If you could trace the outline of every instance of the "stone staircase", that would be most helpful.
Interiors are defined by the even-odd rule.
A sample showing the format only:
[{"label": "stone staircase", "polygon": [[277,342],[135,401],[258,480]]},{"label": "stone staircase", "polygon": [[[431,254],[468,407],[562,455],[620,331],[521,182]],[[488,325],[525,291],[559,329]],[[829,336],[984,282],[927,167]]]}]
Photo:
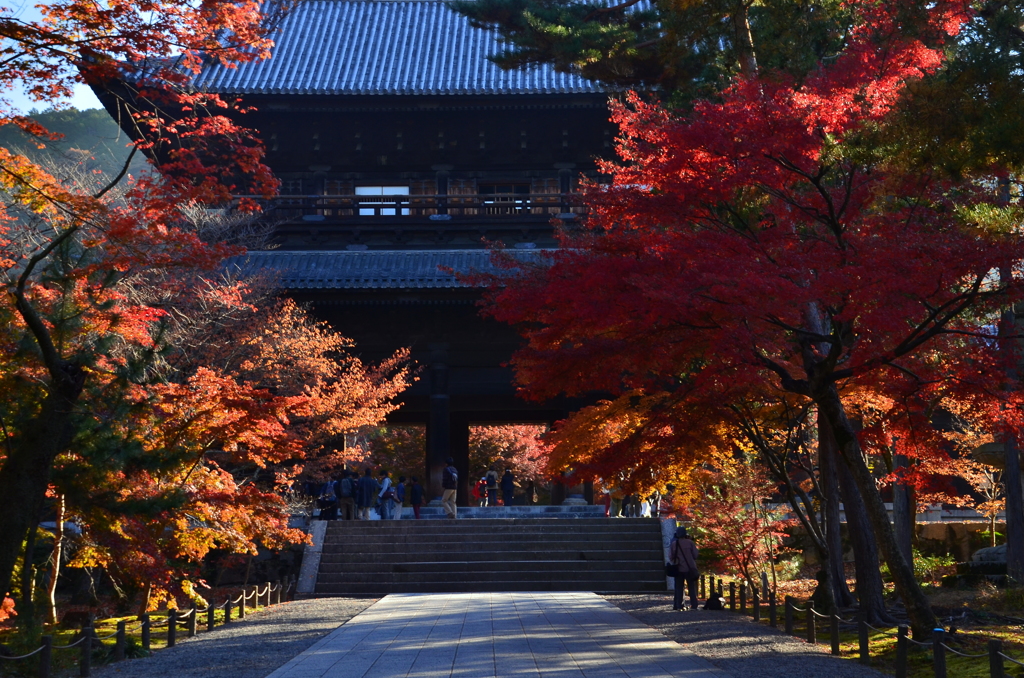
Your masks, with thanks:
[{"label": "stone staircase", "polygon": [[566,519],[534,518],[374,521],[329,521],[322,546],[314,596],[373,596],[394,593],[426,593],[508,591],[562,591],[629,592],[666,590],[661,527],[657,519],[608,519],[603,517]]}]

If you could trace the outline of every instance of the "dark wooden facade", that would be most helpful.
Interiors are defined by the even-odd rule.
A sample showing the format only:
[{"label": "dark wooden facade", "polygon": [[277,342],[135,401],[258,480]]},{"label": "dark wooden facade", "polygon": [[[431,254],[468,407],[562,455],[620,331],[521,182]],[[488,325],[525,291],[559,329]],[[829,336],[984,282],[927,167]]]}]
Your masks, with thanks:
[{"label": "dark wooden facade", "polygon": [[522,73],[503,73],[484,58],[500,48],[490,34],[474,29],[436,0],[304,0],[282,24],[272,59],[232,71],[213,65],[196,78],[196,86],[238,97],[256,109],[242,123],[257,130],[267,149],[266,161],[283,183],[280,197],[264,205],[267,217],[277,224],[272,252],[251,252],[244,268],[275,267],[291,294],[356,342],[360,357],[376,361],[407,345],[424,371],[391,421],[427,425],[426,475],[429,495],[440,496],[440,471],[450,453],[461,471],[460,501],[467,499],[469,425],[476,423],[552,423],[579,403],[534,403],[517,398],[508,362],[520,340],[512,329],[478,315],[479,291],[462,285],[432,262],[461,271],[482,265],[485,242],[500,242],[525,254],[555,246],[554,222],[573,227],[583,212],[573,195],[582,177],[596,178],[595,158],[609,155],[614,129],[608,119],[607,94],[591,83],[544,68]]},{"label": "dark wooden facade", "polygon": [[[246,122],[259,130],[267,146],[267,161],[282,181],[282,195],[267,212],[272,216],[288,220],[278,229],[277,244],[287,249],[343,249],[355,245],[372,249],[480,247],[486,241],[553,247],[551,219],[560,217],[571,222],[582,209],[572,199],[582,176],[595,176],[594,158],[610,144],[611,133],[605,94],[509,96],[323,97],[254,96],[245,100],[258,108]],[[380,196],[365,195],[380,186]]]}]

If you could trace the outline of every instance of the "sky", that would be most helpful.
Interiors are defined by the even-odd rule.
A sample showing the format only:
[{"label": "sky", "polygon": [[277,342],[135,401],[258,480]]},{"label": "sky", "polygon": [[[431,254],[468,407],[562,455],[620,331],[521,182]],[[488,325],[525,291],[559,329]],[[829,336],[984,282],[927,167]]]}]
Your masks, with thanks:
[{"label": "sky", "polygon": [[[0,12],[6,15],[27,20],[36,20],[40,18],[40,13],[34,6],[40,3],[36,0],[7,0]],[[33,107],[41,111],[59,102],[34,102],[21,92],[16,83],[13,88],[0,94],[22,112],[29,112]],[[82,110],[101,107],[100,103],[88,86],[80,84],[75,86],[75,93],[72,98],[61,102],[68,104]]]}]

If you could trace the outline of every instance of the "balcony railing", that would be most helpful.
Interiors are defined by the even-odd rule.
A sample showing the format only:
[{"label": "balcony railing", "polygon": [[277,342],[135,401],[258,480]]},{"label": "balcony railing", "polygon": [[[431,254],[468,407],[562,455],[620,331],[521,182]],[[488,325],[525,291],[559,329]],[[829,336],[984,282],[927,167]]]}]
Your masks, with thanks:
[{"label": "balcony railing", "polygon": [[262,204],[266,213],[276,217],[312,220],[371,218],[375,217],[424,218],[441,221],[464,217],[542,217],[551,218],[560,216],[564,218],[585,213],[585,207],[579,204],[577,194],[520,194],[510,195],[478,194],[471,195],[283,195],[267,201],[253,196],[239,196],[253,199]]}]

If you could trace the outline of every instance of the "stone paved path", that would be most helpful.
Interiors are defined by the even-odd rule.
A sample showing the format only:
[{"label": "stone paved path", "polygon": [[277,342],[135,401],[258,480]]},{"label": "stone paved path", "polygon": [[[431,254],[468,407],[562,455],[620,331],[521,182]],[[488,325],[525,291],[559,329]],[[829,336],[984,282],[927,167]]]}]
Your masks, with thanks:
[{"label": "stone paved path", "polygon": [[269,678],[507,678],[733,678],[593,593],[482,593],[478,594],[396,594],[387,596],[270,674]]}]

